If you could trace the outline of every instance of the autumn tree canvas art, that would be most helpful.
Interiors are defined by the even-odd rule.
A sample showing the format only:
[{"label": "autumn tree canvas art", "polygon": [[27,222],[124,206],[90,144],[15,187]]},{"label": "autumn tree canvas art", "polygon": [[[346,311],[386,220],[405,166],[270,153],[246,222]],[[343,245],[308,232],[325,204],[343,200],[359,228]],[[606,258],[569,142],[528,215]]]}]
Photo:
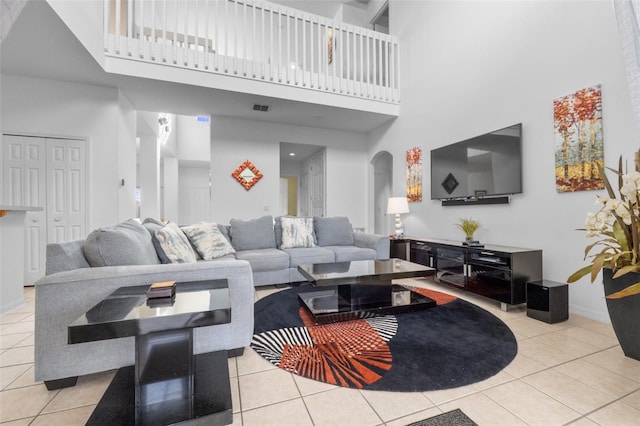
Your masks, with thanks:
[{"label": "autumn tree canvas art", "polygon": [[422,147],[414,147],[406,151],[407,173],[407,196],[408,202],[417,202],[422,201]]},{"label": "autumn tree canvas art", "polygon": [[601,86],[598,85],[582,89],[573,94],[553,100],[554,114],[555,144],[555,167],[556,187],[558,192],[567,192],[602,189],[604,184],[598,170],[598,165],[604,166],[603,149],[601,91]]}]

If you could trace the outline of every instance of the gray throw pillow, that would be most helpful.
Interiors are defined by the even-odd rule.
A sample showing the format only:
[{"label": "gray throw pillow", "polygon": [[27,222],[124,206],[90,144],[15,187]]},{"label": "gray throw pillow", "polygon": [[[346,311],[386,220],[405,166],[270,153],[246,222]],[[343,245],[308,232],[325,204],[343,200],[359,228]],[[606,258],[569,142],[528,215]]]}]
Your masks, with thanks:
[{"label": "gray throw pillow", "polygon": [[355,243],[352,226],[347,217],[330,217],[326,218],[320,217],[314,217],[314,224],[316,240],[319,246],[345,246],[354,245]]},{"label": "gray throw pillow", "polygon": [[157,238],[160,247],[167,259],[172,263],[192,263],[198,261],[195,254],[188,239],[182,230],[173,222],[169,222],[162,229],[155,231],[155,237]]},{"label": "gray throw pillow", "polygon": [[92,267],[128,265],[143,265],[160,263],[152,242],[150,234],[140,223],[133,219],[130,219],[117,225],[97,229],[91,232],[86,238],[83,245],[83,251],[86,259]]},{"label": "gray throw pillow", "polygon": [[273,220],[272,216],[268,215],[256,219],[246,220],[232,219],[230,222],[231,227],[230,232],[232,246],[236,251],[245,250],[254,250],[268,248],[276,248]]},{"label": "gray throw pillow", "polygon": [[215,223],[210,223],[203,222],[186,226],[182,226],[181,229],[185,234],[194,248],[195,248],[203,260],[212,260],[235,252],[229,241],[225,238]]}]

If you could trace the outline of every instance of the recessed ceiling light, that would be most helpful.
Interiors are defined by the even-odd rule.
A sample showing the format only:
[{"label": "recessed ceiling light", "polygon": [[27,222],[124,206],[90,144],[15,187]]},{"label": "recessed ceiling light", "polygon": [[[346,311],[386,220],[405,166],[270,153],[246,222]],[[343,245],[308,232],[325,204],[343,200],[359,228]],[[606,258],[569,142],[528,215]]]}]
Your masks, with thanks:
[{"label": "recessed ceiling light", "polygon": [[289,155],[290,156],[294,156],[297,155],[293,152],[290,152]]}]

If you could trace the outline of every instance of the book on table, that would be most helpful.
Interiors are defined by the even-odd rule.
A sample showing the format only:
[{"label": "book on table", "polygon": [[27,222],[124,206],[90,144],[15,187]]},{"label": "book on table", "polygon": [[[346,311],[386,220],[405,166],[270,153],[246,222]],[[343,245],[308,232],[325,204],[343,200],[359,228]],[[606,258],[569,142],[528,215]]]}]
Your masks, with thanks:
[{"label": "book on table", "polygon": [[175,281],[165,281],[161,282],[154,282],[149,288],[146,293],[147,298],[170,298],[175,295],[175,287],[176,289]]}]

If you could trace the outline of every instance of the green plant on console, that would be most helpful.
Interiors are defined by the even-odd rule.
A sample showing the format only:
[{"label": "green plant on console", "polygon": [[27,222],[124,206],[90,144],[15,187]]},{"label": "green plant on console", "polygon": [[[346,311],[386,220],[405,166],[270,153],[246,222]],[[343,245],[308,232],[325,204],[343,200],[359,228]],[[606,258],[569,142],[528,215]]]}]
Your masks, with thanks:
[{"label": "green plant on console", "polygon": [[458,222],[454,225],[459,229],[464,232],[467,240],[473,240],[473,234],[481,227],[481,223],[471,218],[460,218]]},{"label": "green plant on console", "polygon": [[[585,250],[584,259],[590,259],[590,264],[573,273],[566,281],[572,283],[589,274],[592,284],[602,268],[610,268],[614,273],[614,279],[630,273],[640,273],[640,238],[639,234],[640,218],[640,171],[637,170],[623,174],[622,157],[620,157],[617,170],[610,168],[606,168],[617,175],[619,197],[617,197],[601,165],[598,168],[609,196],[597,198],[597,203],[602,205],[598,213],[588,213],[585,222],[585,228],[580,230],[586,231],[588,238],[601,237],[595,242],[588,245]],[[630,284],[621,290],[607,296],[608,299],[617,299],[640,294],[640,281]],[[600,249],[599,253],[589,254],[596,249]]]}]

